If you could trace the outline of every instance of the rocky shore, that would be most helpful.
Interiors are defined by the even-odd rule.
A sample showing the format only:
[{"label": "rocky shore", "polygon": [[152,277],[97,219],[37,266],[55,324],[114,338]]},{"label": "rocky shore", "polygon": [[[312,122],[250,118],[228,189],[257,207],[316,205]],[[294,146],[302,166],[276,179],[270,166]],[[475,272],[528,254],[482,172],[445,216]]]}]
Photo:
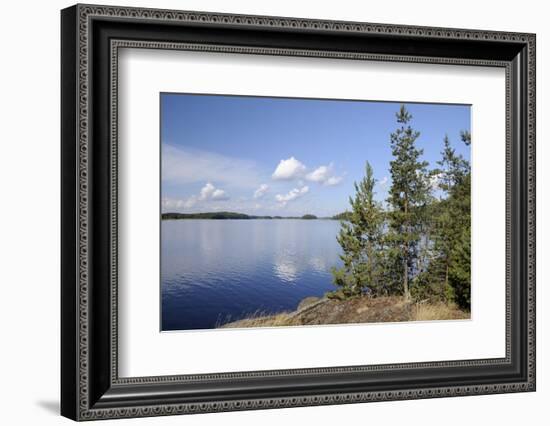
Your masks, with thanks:
[{"label": "rocky shore", "polygon": [[345,300],[323,297],[324,298],[310,297],[303,299],[295,311],[285,312],[271,315],[260,313],[247,318],[221,325],[221,328],[274,327],[281,326],[315,325],[361,323],[372,323],[418,321],[470,319],[470,313],[461,310],[454,306],[441,303],[421,303],[409,302],[400,297],[395,296],[372,298],[363,296]]}]

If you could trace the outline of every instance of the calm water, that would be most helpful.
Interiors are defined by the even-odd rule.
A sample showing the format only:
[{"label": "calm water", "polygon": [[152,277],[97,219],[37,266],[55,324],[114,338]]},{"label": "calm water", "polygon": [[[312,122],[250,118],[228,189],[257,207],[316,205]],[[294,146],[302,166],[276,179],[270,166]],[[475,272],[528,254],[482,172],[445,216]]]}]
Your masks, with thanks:
[{"label": "calm water", "polygon": [[163,220],[162,225],[161,287],[162,293],[162,330],[204,329],[243,318],[257,312],[272,313],[295,309],[300,301],[307,296],[320,296],[334,288],[329,268],[341,265],[336,237],[340,222],[332,220]]}]

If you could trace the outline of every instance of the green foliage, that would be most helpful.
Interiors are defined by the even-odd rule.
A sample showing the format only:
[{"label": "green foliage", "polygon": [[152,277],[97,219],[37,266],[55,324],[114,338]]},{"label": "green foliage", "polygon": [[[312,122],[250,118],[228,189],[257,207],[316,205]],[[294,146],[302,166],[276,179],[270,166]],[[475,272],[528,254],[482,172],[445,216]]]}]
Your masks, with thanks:
[{"label": "green foliage", "polygon": [[425,208],[430,199],[430,175],[427,169],[428,162],[421,160],[423,150],[416,147],[416,141],[421,133],[414,130],[409,124],[413,117],[403,104],[396,116],[399,126],[397,130],[390,135],[390,143],[394,159],[390,163],[390,171],[392,182],[389,192],[388,203],[391,207],[389,218],[389,230],[386,240],[388,244],[388,249],[392,251],[391,259],[395,262],[389,265],[397,276],[401,276],[403,294],[406,299],[410,299],[410,280],[414,275],[416,266],[414,260],[418,258],[418,252],[426,213]]},{"label": "green foliage", "polygon": [[[393,159],[390,163],[390,171],[392,182],[387,200],[387,210],[374,200],[375,181],[372,168],[367,162],[365,177],[359,183],[355,183],[355,196],[350,198],[351,211],[342,213],[333,217],[341,220],[340,232],[337,239],[342,249],[343,267],[332,270],[333,280],[339,290],[330,295],[334,298],[343,299],[367,293],[372,296],[401,294],[407,299],[439,301],[456,304],[463,310],[470,310],[471,264],[471,187],[471,170],[469,162],[455,151],[448,136],[444,137],[441,158],[437,163],[437,168],[429,170],[427,162],[422,160],[423,151],[415,146],[420,133],[411,127],[412,116],[403,105],[396,115],[398,128],[389,136]],[[461,131],[460,138],[468,147],[471,143],[471,134],[467,131]]]},{"label": "green foliage", "polygon": [[348,211],[346,211],[335,215],[331,217],[331,219],[344,221],[349,221],[351,218],[352,217],[352,213]]},{"label": "green foliage", "polygon": [[[436,250],[437,256],[431,263],[430,268],[433,280],[441,282],[440,286],[443,290],[445,300],[452,301],[464,309],[470,309],[470,268],[471,192],[471,172],[469,163],[452,148],[448,136],[444,140],[444,148],[442,152],[442,158],[438,163],[439,188],[445,197],[440,200],[434,215],[435,220],[434,233],[434,246]],[[469,132],[461,132],[461,140],[468,145],[472,142]]]},{"label": "green foliage", "polygon": [[334,282],[345,296],[359,295],[366,292],[372,295],[378,294],[381,290],[379,253],[382,233],[383,215],[379,203],[374,200],[374,187],[376,182],[373,176],[373,168],[367,163],[365,176],[359,183],[355,183],[355,197],[350,197],[349,202],[351,206],[351,211],[346,220],[341,221],[341,228],[337,240],[343,251],[341,258],[344,264],[342,268],[332,268]]},{"label": "green foliage", "polygon": [[471,134],[470,132],[466,130],[462,130],[460,133],[461,139],[467,146],[470,146],[471,144]]},{"label": "green foliage", "polygon": [[453,291],[453,300],[459,307],[470,310],[471,304],[471,253],[470,230],[469,228],[463,228],[457,243],[453,248],[451,254],[451,266],[449,272],[449,284]]}]

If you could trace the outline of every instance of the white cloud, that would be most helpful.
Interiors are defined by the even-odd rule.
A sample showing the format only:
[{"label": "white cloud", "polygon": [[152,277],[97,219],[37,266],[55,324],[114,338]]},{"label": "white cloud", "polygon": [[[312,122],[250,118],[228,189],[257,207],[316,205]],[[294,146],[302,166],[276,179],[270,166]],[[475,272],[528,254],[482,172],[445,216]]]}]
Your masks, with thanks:
[{"label": "white cloud", "polygon": [[162,203],[162,211],[167,212],[178,211],[182,209],[190,209],[196,204],[198,200],[196,196],[192,196],[185,200],[181,199],[167,198],[168,197],[163,198]]},{"label": "white cloud", "polygon": [[215,200],[225,200],[229,199],[229,197],[224,190],[218,189],[217,189],[213,192],[212,197],[212,199]]},{"label": "white cloud", "polygon": [[201,201],[210,198],[215,190],[215,187],[209,182],[201,189],[199,198]]},{"label": "white cloud", "polygon": [[197,200],[197,197],[195,196],[191,196],[191,197],[184,201],[183,203],[183,207],[187,208],[191,208],[192,207],[196,204]]},{"label": "white cloud", "polygon": [[212,183],[208,182],[200,191],[199,199],[200,201],[211,200],[216,200],[220,201],[229,199],[229,197],[224,190],[219,189],[215,187]]},{"label": "white cloud", "polygon": [[183,207],[184,203],[184,201],[183,200],[168,198],[163,198],[162,200],[162,204],[163,208],[168,209],[175,209]]},{"label": "white cloud", "polygon": [[323,165],[306,175],[306,179],[310,181],[322,183],[322,182],[326,181],[331,173],[330,171],[331,165],[327,166]]},{"label": "white cloud", "polygon": [[177,147],[164,143],[162,147],[162,182],[169,182],[178,185],[201,182],[214,182],[228,186],[248,189],[257,187],[261,180],[259,171],[255,163],[251,161],[235,158],[200,150]]},{"label": "white cloud", "polygon": [[385,176],[377,182],[380,188],[385,189],[387,188],[389,179],[387,178],[389,177]]},{"label": "white cloud", "polygon": [[305,165],[295,158],[291,157],[285,160],[281,160],[272,175],[272,178],[276,180],[289,180],[296,179],[302,177],[306,170]]},{"label": "white cloud", "polygon": [[223,190],[215,187],[212,183],[208,182],[201,189],[199,195],[192,195],[186,199],[181,199],[166,197],[162,198],[162,212],[175,212],[188,211],[196,207],[194,210],[207,207],[209,209],[217,207],[208,202],[228,201],[230,198],[227,193]]},{"label": "white cloud", "polygon": [[429,177],[429,184],[432,190],[436,190],[439,189],[439,186],[442,181],[444,177],[444,173],[438,173]]},{"label": "white cloud", "polygon": [[333,186],[339,184],[343,180],[343,176],[335,176],[333,170],[333,164],[319,166],[318,168],[311,172],[306,175],[306,179],[310,181],[319,183],[328,186]]},{"label": "white cloud", "polygon": [[270,187],[266,184],[262,184],[259,188],[255,190],[253,197],[255,199],[257,199],[263,197],[268,190],[269,188]]},{"label": "white cloud", "polygon": [[279,194],[276,195],[276,200],[284,206],[287,202],[292,201],[303,196],[304,195],[309,192],[309,188],[308,186],[304,186],[301,188],[295,188],[290,191],[286,194],[283,195]]},{"label": "white cloud", "polygon": [[341,176],[331,176],[331,177],[327,179],[324,183],[324,185],[331,186],[338,185],[343,179],[343,177]]}]

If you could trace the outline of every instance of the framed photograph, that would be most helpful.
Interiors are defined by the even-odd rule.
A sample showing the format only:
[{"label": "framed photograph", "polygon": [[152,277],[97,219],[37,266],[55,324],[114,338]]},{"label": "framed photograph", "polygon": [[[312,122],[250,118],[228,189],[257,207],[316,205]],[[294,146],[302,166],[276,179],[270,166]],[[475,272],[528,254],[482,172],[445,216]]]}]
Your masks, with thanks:
[{"label": "framed photograph", "polygon": [[535,34],[502,32],[84,5],[77,5],[61,11],[62,97],[62,342],[61,413],[74,420],[133,417],[529,391],[535,391]]}]

